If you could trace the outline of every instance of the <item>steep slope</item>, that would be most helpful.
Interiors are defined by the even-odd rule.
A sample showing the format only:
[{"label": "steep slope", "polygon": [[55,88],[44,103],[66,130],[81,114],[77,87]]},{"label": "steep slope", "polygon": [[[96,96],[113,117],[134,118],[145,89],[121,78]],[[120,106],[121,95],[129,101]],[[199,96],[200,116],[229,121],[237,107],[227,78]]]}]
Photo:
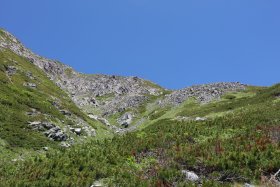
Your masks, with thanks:
[{"label": "steep slope", "polygon": [[244,90],[246,86],[239,83],[219,83],[215,84],[194,86],[180,90],[174,91],[165,89],[149,81],[147,81],[137,77],[129,77],[102,75],[89,75],[78,73],[70,67],[59,62],[38,56],[28,49],[12,35],[6,31],[1,30],[0,46],[11,50],[18,55],[24,57],[44,71],[53,82],[67,93],[80,109],[89,114],[94,119],[98,120],[115,131],[120,131],[120,127],[125,127],[129,126],[131,130],[144,123],[145,119],[143,115],[147,110],[146,106],[150,103],[154,103],[158,108],[162,108],[168,105],[178,105],[191,97],[195,97],[202,102],[208,102],[214,99],[218,99],[223,94],[231,91]]},{"label": "steep slope", "polygon": [[[47,149],[51,147],[56,148],[61,145],[66,147],[79,142],[88,137],[96,137],[96,132],[100,132],[100,136],[104,136],[104,130],[99,122],[91,119],[79,109],[67,94],[52,82],[43,71],[23,57],[16,54],[8,48],[0,47],[0,151],[7,151],[12,149],[11,153],[15,152],[19,149],[21,153],[26,151]],[[3,40],[7,40],[4,33],[0,31],[1,45]],[[0,157],[5,156],[3,152]]]},{"label": "steep slope", "polygon": [[[6,31],[1,30],[0,47],[12,50],[12,51],[18,55],[26,58],[30,62],[34,64],[45,72],[52,81],[58,86],[63,89],[82,110],[88,113],[92,113],[97,116],[103,122],[101,117],[108,116],[118,113],[125,113],[125,111],[139,107],[148,101],[152,97],[161,95],[166,92],[166,90],[155,84],[149,81],[144,80],[137,77],[107,76],[109,75],[86,75],[77,72],[70,67],[56,61],[44,58],[37,55],[28,49],[12,35]],[[118,122],[113,119],[114,124]]]}]

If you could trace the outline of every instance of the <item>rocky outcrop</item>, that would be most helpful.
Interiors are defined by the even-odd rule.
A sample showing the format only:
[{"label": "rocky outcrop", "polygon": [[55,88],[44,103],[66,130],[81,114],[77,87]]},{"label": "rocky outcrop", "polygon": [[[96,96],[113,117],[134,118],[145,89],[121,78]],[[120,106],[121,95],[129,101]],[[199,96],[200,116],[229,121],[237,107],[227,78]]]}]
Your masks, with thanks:
[{"label": "rocky outcrop", "polygon": [[220,82],[222,83],[218,83],[199,85],[193,86],[180,90],[175,91],[165,97],[163,100],[159,101],[160,106],[161,105],[167,105],[169,104],[174,105],[178,105],[182,103],[189,98],[196,98],[199,102],[203,103],[207,103],[215,99],[219,99],[222,95],[228,92],[240,91],[245,89],[246,87],[247,86],[238,82]]},{"label": "rocky outcrop", "polygon": [[[51,140],[58,141],[66,141],[69,139],[69,141],[73,143],[73,139],[69,137],[69,132],[71,132],[79,136],[83,134],[83,135],[91,137],[95,136],[96,134],[95,130],[91,127],[83,124],[78,124],[76,128],[69,126],[69,125],[62,129],[58,126],[51,122],[33,121],[28,124],[31,129],[34,130],[41,132],[47,137]],[[67,131],[68,133],[68,134],[66,133]]]},{"label": "rocky outcrop", "polygon": [[[122,129],[110,124],[107,119],[113,114],[119,113],[123,113],[127,111],[137,111],[138,107],[142,106],[149,101],[152,96],[162,96],[166,90],[150,82],[137,77],[127,77],[112,75],[86,75],[77,72],[70,67],[54,60],[50,60],[37,55],[28,49],[13,36],[4,30],[5,36],[0,36],[0,49],[8,48],[17,54],[27,59],[45,72],[50,79],[59,87],[65,91],[71,98],[75,104],[87,113],[93,113],[91,117],[94,119],[99,121],[115,131],[122,132],[127,131],[134,128],[129,124],[132,124],[132,116],[124,116],[116,122],[126,128],[126,130]],[[175,106],[180,104],[189,98],[196,98],[199,102],[206,103],[219,98],[224,94],[228,92],[243,90],[247,86],[237,82],[232,82],[230,83],[217,83],[193,86],[179,90],[174,91],[170,91],[171,93],[166,95],[159,100],[156,105],[160,107],[170,105]],[[61,108],[59,101],[53,101],[53,105],[64,115],[68,117],[74,117],[67,109]],[[24,86],[31,88],[36,89],[37,85],[30,80],[35,79],[30,71],[25,74],[30,79],[29,81],[24,83]],[[11,66],[6,68],[7,74],[12,76],[17,70]],[[71,131],[77,134],[81,134],[81,132],[72,129]],[[89,126],[87,125],[82,125],[82,129]],[[87,132],[91,135],[91,129]],[[95,119],[96,114],[100,115]],[[201,121],[205,119],[195,119]]]},{"label": "rocky outcrop", "polygon": [[33,130],[43,131],[43,134],[49,138],[50,139],[56,141],[66,141],[68,137],[60,128],[52,123],[48,122],[44,122],[36,121],[34,122],[30,122],[29,125]]},{"label": "rocky outcrop", "polygon": [[23,84],[25,86],[31,88],[37,88],[37,84],[28,82],[27,82]]},{"label": "rocky outcrop", "polygon": [[49,138],[55,141],[66,141],[68,137],[67,136],[59,127],[54,127],[44,132],[45,135]]},{"label": "rocky outcrop", "polygon": [[185,176],[185,179],[188,181],[194,182],[198,182],[200,180],[199,176],[195,173],[191,171],[183,170],[182,169],[182,174],[186,175]]},{"label": "rocky outcrop", "polygon": [[82,131],[82,128],[70,128],[70,130],[78,135],[81,135]]},{"label": "rocky outcrop", "polygon": [[156,85],[148,81],[135,77],[126,77],[111,75],[113,76],[105,75],[87,75],[76,72],[70,67],[59,62],[41,57],[35,54],[30,50],[28,49],[12,35],[6,31],[3,31],[6,36],[0,38],[0,48],[8,48],[17,54],[26,58],[45,72],[51,80],[53,80],[56,84],[70,95],[72,99],[80,108],[99,107],[97,100],[98,97],[102,97],[108,95],[112,95],[112,97],[105,102],[101,102],[100,110],[107,114],[112,114],[124,109],[135,107],[142,103],[146,100],[146,96],[151,95],[158,95],[162,93],[163,89]]},{"label": "rocky outcrop", "polygon": [[118,123],[125,128],[128,128],[129,125],[131,125],[133,118],[133,114],[129,112],[126,113],[117,120]]},{"label": "rocky outcrop", "polygon": [[7,66],[6,69],[6,74],[7,72],[8,76],[12,76],[13,75],[17,72],[17,68],[14,66]]}]

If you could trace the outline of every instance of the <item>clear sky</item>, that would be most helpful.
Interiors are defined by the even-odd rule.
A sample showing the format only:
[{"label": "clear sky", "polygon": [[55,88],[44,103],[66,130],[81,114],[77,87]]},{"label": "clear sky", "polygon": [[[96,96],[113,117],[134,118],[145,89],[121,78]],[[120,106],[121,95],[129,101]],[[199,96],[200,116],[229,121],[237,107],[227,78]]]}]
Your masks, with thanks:
[{"label": "clear sky", "polygon": [[43,0],[0,0],[0,26],[17,36],[25,45],[40,55],[58,60],[73,67],[80,72],[125,75],[133,75],[148,79],[168,88],[180,88],[195,84],[224,81],[239,81],[245,83],[257,85],[269,85],[280,82],[280,0],[274,0]]}]

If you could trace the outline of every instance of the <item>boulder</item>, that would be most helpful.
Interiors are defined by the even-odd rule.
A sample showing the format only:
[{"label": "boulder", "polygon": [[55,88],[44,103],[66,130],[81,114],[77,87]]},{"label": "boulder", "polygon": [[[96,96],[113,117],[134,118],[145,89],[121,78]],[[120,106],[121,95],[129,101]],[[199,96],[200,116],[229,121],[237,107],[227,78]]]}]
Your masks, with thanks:
[{"label": "boulder", "polygon": [[89,187],[102,187],[103,185],[100,181],[96,181]]},{"label": "boulder", "polygon": [[86,126],[82,128],[82,131],[88,136],[92,137],[96,136],[96,132],[95,129],[89,126]]},{"label": "boulder", "polygon": [[7,66],[6,69],[7,74],[10,76],[14,75],[16,73],[17,69],[15,66]]},{"label": "boulder", "polygon": [[49,122],[42,122],[43,127],[48,130],[55,127],[55,125]]},{"label": "boulder", "polygon": [[126,113],[117,120],[120,125],[125,127],[126,128],[132,123],[133,115],[130,113],[128,112]]},{"label": "boulder", "polygon": [[35,78],[33,76],[32,72],[28,71],[27,73],[26,71],[26,75],[29,79],[34,80]]},{"label": "boulder", "polygon": [[126,122],[125,122],[121,124],[124,128],[128,128],[129,124]]},{"label": "boulder", "polygon": [[36,121],[32,122],[28,122],[30,127],[34,130],[43,131],[44,129],[44,128],[41,121]]},{"label": "boulder", "polygon": [[82,128],[70,128],[70,130],[74,133],[78,135],[81,135],[82,131]]},{"label": "boulder", "polygon": [[66,110],[60,110],[60,111],[63,115],[70,116],[72,115],[70,111]]},{"label": "boulder", "polygon": [[24,83],[23,85],[30,88],[37,88],[37,85],[34,83],[26,82],[28,83]]},{"label": "boulder", "polygon": [[200,180],[199,176],[193,172],[192,171],[182,170],[182,172],[185,176],[185,178],[187,181],[196,182]]},{"label": "boulder", "polygon": [[49,138],[55,141],[66,141],[67,139],[67,135],[58,127],[54,127],[44,132],[45,135]]}]

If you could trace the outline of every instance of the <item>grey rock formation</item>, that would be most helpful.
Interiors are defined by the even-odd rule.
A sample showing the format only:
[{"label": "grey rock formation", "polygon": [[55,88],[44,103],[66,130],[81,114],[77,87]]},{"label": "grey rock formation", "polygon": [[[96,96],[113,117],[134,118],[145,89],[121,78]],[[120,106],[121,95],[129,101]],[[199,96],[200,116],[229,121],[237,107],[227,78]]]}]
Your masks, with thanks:
[{"label": "grey rock formation", "polygon": [[72,115],[70,111],[66,110],[60,110],[60,112],[64,115],[71,116]]},{"label": "grey rock formation", "polygon": [[50,139],[56,141],[66,141],[67,139],[67,135],[58,127],[52,123],[48,122],[45,122],[35,121],[33,122],[29,122],[29,126],[32,127],[33,130],[44,131],[43,134],[49,138]]},{"label": "grey rock formation", "polygon": [[7,66],[6,69],[7,74],[10,76],[14,75],[17,71],[17,68],[14,66]]},{"label": "grey rock formation", "polygon": [[84,134],[90,137],[92,137],[96,136],[96,132],[95,129],[91,128],[93,127],[88,126],[84,126],[82,129],[82,132],[86,133]]},{"label": "grey rock formation", "polygon": [[44,132],[45,135],[49,138],[55,141],[66,141],[68,137],[67,136],[59,127],[54,127]]},{"label": "grey rock formation", "polygon": [[[104,114],[112,114],[125,109],[136,107],[145,101],[147,95],[158,95],[162,93],[163,89],[156,85],[148,81],[146,81],[137,77],[129,77],[102,75],[87,75],[76,72],[70,67],[61,63],[38,56],[28,49],[12,35],[6,31],[3,31],[10,40],[6,40],[0,37],[0,48],[8,48],[17,54],[26,58],[45,72],[51,80],[52,80],[61,88],[69,94],[77,105],[83,108],[94,107],[98,107],[98,103],[96,102],[96,98],[112,95],[100,108]],[[34,88],[34,85],[26,84],[28,85]]]},{"label": "grey rock formation", "polygon": [[[35,54],[21,43],[12,35],[4,30],[6,37],[0,37],[0,50],[7,48],[11,50],[15,53],[27,59],[46,73],[50,80],[51,80],[68,94],[76,105],[81,108],[84,112],[93,114],[94,119],[99,121],[115,131],[121,133],[134,129],[131,125],[133,119],[129,117],[129,119],[119,119],[119,123],[125,127],[130,127],[125,130],[110,124],[107,119],[112,115],[118,113],[122,113],[126,111],[134,111],[139,107],[144,105],[153,96],[162,96],[165,91],[169,91],[158,86],[150,82],[137,77],[127,77],[112,75],[87,75],[77,72],[70,67],[57,61],[44,58]],[[174,91],[170,91],[171,93],[166,95],[158,101],[159,107],[170,105],[178,105],[190,98],[195,98],[202,103],[206,103],[219,98],[224,94],[228,92],[244,90],[247,86],[237,82],[223,83],[218,83],[193,86],[179,90]],[[54,100],[53,105],[63,113],[66,118],[74,115],[63,109],[59,101]],[[81,127],[85,133],[93,134],[96,132],[83,121]],[[36,84],[27,81],[24,85],[31,88],[37,88]],[[26,75],[30,80],[34,79],[33,74],[29,71]],[[13,67],[8,67],[7,72],[13,74],[15,71]],[[99,117],[94,117],[97,113]],[[88,131],[83,129],[89,129]]]},{"label": "grey rock formation", "polygon": [[29,79],[34,80],[35,78],[32,73],[33,72],[26,72],[26,75]]},{"label": "grey rock formation", "polygon": [[240,91],[245,89],[246,87],[247,86],[238,82],[220,82],[222,83],[217,83],[201,85],[192,86],[187,88],[175,91],[168,95],[161,101],[160,100],[160,105],[167,105],[169,104],[174,105],[178,105],[182,103],[189,98],[196,98],[199,102],[203,103],[207,103],[215,99],[219,99],[222,95],[228,92]]},{"label": "grey rock formation", "polygon": [[70,129],[72,132],[78,134],[76,135],[81,135],[82,131],[82,128],[70,128]]},{"label": "grey rock formation", "polygon": [[148,97],[144,95],[140,95],[128,94],[129,95],[121,96],[117,96],[109,102],[102,106],[100,106],[101,110],[104,111],[103,116],[105,116],[119,112],[122,112],[126,110],[126,109],[135,108],[139,107],[140,105],[146,101],[147,101]]},{"label": "grey rock formation", "polygon": [[23,84],[25,86],[31,88],[37,88],[37,85],[34,83],[27,82]]},{"label": "grey rock formation", "polygon": [[128,128],[128,127],[132,122],[133,118],[133,114],[129,112],[126,113],[117,120],[120,125],[126,128]]},{"label": "grey rock formation", "polygon": [[185,176],[185,178],[187,181],[196,182],[200,180],[199,176],[193,172],[192,171],[182,170],[182,172]]}]

